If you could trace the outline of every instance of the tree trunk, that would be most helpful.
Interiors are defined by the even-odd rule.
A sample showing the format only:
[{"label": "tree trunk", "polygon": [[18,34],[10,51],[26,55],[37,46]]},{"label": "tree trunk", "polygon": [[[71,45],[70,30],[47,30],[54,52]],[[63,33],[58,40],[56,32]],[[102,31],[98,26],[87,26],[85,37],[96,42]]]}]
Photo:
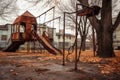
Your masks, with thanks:
[{"label": "tree trunk", "polygon": [[112,21],[112,9],[111,4],[112,6],[112,0],[106,1],[108,0],[103,0],[102,3],[101,16],[101,20],[98,27],[99,27],[97,31],[96,29],[97,34],[98,46],[97,56],[98,55],[100,57],[106,57],[104,58],[109,57],[114,57],[115,56],[113,46],[113,33],[112,26],[113,28]]},{"label": "tree trunk", "polygon": [[82,49],[81,47],[82,51],[85,51],[86,45],[86,35],[83,36],[82,45]]},{"label": "tree trunk", "polygon": [[97,39],[98,45],[97,56],[100,57],[104,58],[109,57],[115,57],[113,46],[113,44],[112,33],[110,31],[106,30],[107,31],[103,30],[99,30],[99,32],[97,32]]},{"label": "tree trunk", "polygon": [[[112,20],[112,0],[102,0],[101,14],[101,18],[99,21],[96,17],[94,18],[93,16],[94,20],[94,24],[92,24],[93,19],[90,19],[90,21],[93,27],[95,28],[97,37],[98,50],[97,51],[97,56],[106,58],[107,57],[114,57],[115,55],[113,47],[113,33],[116,27],[118,26],[119,22],[120,15],[119,13],[118,17],[117,21],[119,21],[114,23],[116,23],[113,27]],[[88,4],[88,0],[77,0],[81,3],[86,3],[87,6]]]}]

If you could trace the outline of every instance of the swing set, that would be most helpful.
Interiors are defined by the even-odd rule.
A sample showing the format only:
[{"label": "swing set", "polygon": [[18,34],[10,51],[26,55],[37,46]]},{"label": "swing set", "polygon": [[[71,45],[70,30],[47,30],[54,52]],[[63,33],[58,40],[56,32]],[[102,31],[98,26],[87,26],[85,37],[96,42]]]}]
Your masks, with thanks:
[{"label": "swing set", "polygon": [[[78,35],[78,30],[80,26],[78,28],[78,24],[77,20],[78,22],[78,17],[86,16],[86,18],[88,18],[92,16],[92,23],[93,27],[92,25],[92,31],[93,45],[93,55],[95,56],[96,47],[95,46],[95,41],[94,26],[94,18],[93,18],[96,14],[97,16],[100,10],[100,7],[98,6],[92,6],[90,7],[83,4],[76,4],[76,11],[74,12],[69,13],[71,12],[64,12],[64,16],[63,19],[64,19],[63,23],[64,21],[63,26],[64,26],[63,31],[64,29],[63,34],[63,65],[65,65],[65,59],[69,59],[68,58],[71,53],[73,53],[74,50],[75,52],[75,70],[77,70],[77,65],[80,57],[82,45],[83,40],[83,36],[81,36],[81,41],[80,45],[79,54],[78,53],[78,46],[77,41],[78,43],[77,39]],[[66,20],[65,22],[66,14],[70,15],[71,14],[76,14],[76,18],[75,31],[75,40],[72,46],[70,46],[70,48],[68,50],[68,54],[65,58],[65,28],[66,24],[65,26]],[[86,7],[84,9],[80,10],[78,10],[78,6],[81,6]]]}]

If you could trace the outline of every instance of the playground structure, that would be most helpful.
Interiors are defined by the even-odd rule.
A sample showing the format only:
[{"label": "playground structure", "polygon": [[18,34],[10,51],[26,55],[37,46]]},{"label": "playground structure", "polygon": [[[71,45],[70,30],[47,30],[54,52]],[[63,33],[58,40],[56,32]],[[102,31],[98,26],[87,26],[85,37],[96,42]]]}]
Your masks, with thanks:
[{"label": "playground structure", "polygon": [[45,34],[43,33],[42,37],[41,35],[40,37],[37,33],[37,24],[36,17],[31,14],[31,13],[27,11],[24,13],[15,20],[11,29],[11,36],[10,38],[8,47],[2,51],[9,52],[15,52],[20,46],[21,45],[25,43],[26,42],[33,41],[34,45],[34,49],[35,47],[35,41],[37,41],[41,44],[42,44],[45,49],[49,52],[56,55],[57,54],[61,54],[61,51],[53,46],[51,42],[50,41],[49,37]]},{"label": "playground structure", "polygon": [[15,52],[20,46],[21,45],[25,43],[25,42],[32,41],[34,39],[31,34],[32,29],[36,31],[37,31],[37,22],[35,18],[32,14],[27,11],[26,12],[22,14],[22,15],[15,19],[15,20],[12,27],[11,28],[11,38],[10,36],[8,47],[2,51],[11,52]]},{"label": "playground structure", "polygon": [[[79,59],[81,52],[81,51],[82,44],[81,45],[80,43],[81,47],[80,45],[79,56],[78,54],[77,39],[78,33],[78,29],[77,25],[78,17],[81,16],[86,16],[87,18],[93,16],[97,15],[99,12],[100,8],[95,6],[89,7],[82,4],[76,4],[76,11],[71,13],[67,12],[64,12],[63,31],[63,52],[62,52],[58,49],[53,46],[51,41],[49,37],[48,37],[44,32],[42,36],[39,36],[37,33],[37,29],[39,29],[39,26],[38,28],[36,18],[39,18],[39,22],[40,21],[40,17],[44,14],[46,15],[47,12],[53,9],[53,19],[46,22],[45,23],[45,19],[43,24],[49,23],[49,22],[53,21],[53,29],[54,27],[54,20],[59,19],[60,22],[60,17],[55,18],[54,15],[55,7],[53,7],[48,10],[37,17],[34,17],[32,14],[27,11],[23,14],[17,18],[16,17],[16,21],[15,19],[13,26],[14,25],[11,29],[11,38],[10,38],[8,47],[5,49],[4,50],[4,51],[9,52],[15,52],[20,46],[21,45],[25,43],[26,42],[33,41],[34,45],[34,49],[35,47],[35,41],[37,41],[41,44],[42,44],[44,48],[48,51],[53,54],[63,54],[63,65],[65,65],[65,15],[68,14],[74,14],[75,12],[76,16],[76,26],[75,31],[76,29],[75,34],[76,32],[75,37],[75,42],[72,47],[75,51],[75,70],[77,70],[78,57]],[[95,56],[95,47],[94,30],[92,26],[93,40],[93,52]],[[82,5],[82,6],[86,7],[86,8],[82,10],[78,10],[78,5]],[[52,41],[54,40],[54,37],[51,37]],[[94,20],[92,17],[93,24],[94,26]],[[81,43],[82,43],[82,37],[81,38]],[[97,9],[97,13],[95,13],[96,11]],[[52,30],[52,34],[54,34],[53,32]]]}]

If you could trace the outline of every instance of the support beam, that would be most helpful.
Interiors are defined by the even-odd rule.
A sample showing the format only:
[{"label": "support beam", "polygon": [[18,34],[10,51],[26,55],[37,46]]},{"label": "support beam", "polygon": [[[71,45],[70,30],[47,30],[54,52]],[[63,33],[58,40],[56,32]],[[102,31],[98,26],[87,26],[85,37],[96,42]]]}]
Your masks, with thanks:
[{"label": "support beam", "polygon": [[64,14],[63,21],[64,19],[63,23],[64,21],[63,26],[63,65],[65,65],[65,16],[66,12],[64,12]]},{"label": "support beam", "polygon": [[49,11],[55,8],[55,6],[51,8],[46,11],[40,15],[35,18],[37,18],[43,15],[44,14],[45,14]]}]

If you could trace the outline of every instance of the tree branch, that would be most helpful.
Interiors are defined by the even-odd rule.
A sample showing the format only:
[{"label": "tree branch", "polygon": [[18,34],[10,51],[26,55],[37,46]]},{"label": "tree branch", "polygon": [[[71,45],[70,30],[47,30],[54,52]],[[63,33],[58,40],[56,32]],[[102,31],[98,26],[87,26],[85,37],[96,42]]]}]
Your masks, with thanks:
[{"label": "tree branch", "polygon": [[116,28],[117,28],[120,23],[120,12],[119,12],[116,20],[113,26],[112,31],[114,32]]}]

